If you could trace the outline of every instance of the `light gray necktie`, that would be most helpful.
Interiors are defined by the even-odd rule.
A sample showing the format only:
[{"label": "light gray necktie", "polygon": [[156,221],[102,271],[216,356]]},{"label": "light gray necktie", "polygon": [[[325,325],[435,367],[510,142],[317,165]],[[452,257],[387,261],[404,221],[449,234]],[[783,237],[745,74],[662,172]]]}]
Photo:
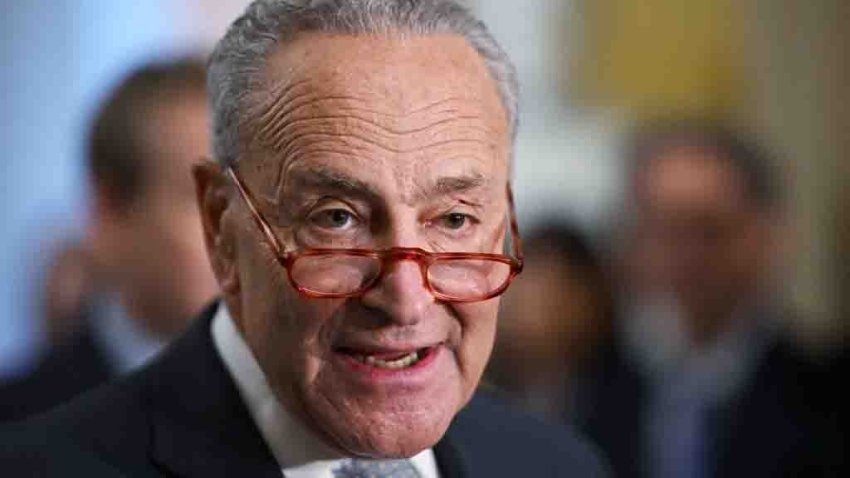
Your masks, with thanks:
[{"label": "light gray necktie", "polygon": [[332,471],[335,478],[420,478],[420,474],[407,459],[397,460],[371,460],[345,459],[340,466]]}]

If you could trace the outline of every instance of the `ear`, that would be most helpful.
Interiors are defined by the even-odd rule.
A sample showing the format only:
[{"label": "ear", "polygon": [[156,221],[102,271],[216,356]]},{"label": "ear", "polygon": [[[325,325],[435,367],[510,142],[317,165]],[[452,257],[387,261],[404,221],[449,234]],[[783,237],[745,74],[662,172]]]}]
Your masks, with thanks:
[{"label": "ear", "polygon": [[193,166],[192,173],[195,185],[198,207],[201,217],[205,243],[214,273],[225,296],[233,296],[239,292],[238,268],[236,260],[234,228],[228,224],[227,213],[230,202],[229,186],[224,172],[219,164],[207,158],[204,158]]}]

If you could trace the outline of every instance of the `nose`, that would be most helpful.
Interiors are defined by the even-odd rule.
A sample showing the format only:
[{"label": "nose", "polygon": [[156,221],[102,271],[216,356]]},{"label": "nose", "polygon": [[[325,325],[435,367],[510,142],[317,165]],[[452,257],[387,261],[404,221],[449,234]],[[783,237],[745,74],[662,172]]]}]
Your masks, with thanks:
[{"label": "nose", "polygon": [[368,291],[362,296],[361,301],[365,306],[383,311],[391,322],[400,325],[414,325],[425,318],[429,307],[436,300],[427,288],[420,266],[416,261],[407,259],[400,259],[387,264],[383,277]]}]

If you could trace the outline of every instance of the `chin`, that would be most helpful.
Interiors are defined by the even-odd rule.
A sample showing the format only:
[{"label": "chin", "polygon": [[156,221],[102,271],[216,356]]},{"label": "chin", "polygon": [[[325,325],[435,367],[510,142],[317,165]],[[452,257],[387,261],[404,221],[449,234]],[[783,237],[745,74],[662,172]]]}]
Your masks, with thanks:
[{"label": "chin", "polygon": [[349,453],[359,456],[382,459],[411,457],[433,446],[443,437],[454,415],[454,412],[441,414],[437,416],[408,418],[404,417],[381,417],[371,421],[371,426],[365,426],[359,430],[351,430],[350,442],[346,448]]},{"label": "chin", "polygon": [[440,349],[408,367],[389,368],[366,365],[344,357],[323,365],[313,380],[305,384],[297,396],[310,427],[324,438],[328,444],[347,455],[374,458],[390,458],[409,457],[435,445],[443,436],[457,413],[468,401],[477,383],[462,374],[454,355],[445,350]]},{"label": "chin", "polygon": [[445,395],[438,397],[431,397],[428,404],[399,402],[387,404],[364,403],[362,408],[356,405],[334,410],[313,423],[325,431],[324,435],[338,449],[348,455],[380,459],[403,458],[413,456],[433,446],[442,438],[462,403],[456,400],[450,400]]}]

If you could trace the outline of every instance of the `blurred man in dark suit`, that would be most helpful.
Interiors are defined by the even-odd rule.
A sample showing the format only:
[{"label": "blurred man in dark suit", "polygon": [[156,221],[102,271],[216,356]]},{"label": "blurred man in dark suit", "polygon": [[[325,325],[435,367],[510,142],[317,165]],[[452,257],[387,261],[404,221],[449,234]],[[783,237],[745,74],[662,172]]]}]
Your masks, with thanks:
[{"label": "blurred man in dark suit", "polygon": [[321,0],[309,2],[258,0],[231,27],[214,51],[208,68],[215,159],[196,166],[195,179],[208,252],[223,295],[186,334],[149,366],[129,378],[6,432],[6,438],[23,444],[6,452],[31,462],[32,443],[43,437],[84,475],[88,460],[129,475],[314,477],[597,476],[604,471],[596,455],[572,433],[512,413],[475,392],[492,347],[500,295],[523,266],[509,184],[509,168],[517,111],[514,67],[484,26],[453,0]]},{"label": "blurred man in dark suit", "polygon": [[[207,259],[194,196],[190,165],[209,152],[208,112],[205,94],[205,73],[203,64],[190,60],[145,65],[127,77],[107,99],[93,121],[88,140],[88,163],[92,187],[92,214],[86,236],[75,252],[77,275],[62,274],[62,283],[51,283],[50,296],[61,300],[65,292],[84,296],[76,311],[54,312],[58,320],[81,322],[74,332],[54,345],[30,374],[0,387],[0,420],[17,419],[54,406],[103,381],[138,367],[187,326],[187,321],[216,295],[218,288]],[[64,324],[55,322],[49,329],[61,330]],[[71,278],[87,283],[67,283]]]},{"label": "blurred man in dark suit", "polygon": [[639,131],[629,155],[630,179],[626,239],[628,307],[613,346],[600,356],[593,383],[584,391],[582,420],[588,432],[608,454],[616,471],[623,476],[683,477],[700,476],[818,476],[832,473],[842,458],[838,427],[830,421],[830,385],[824,381],[824,369],[794,342],[788,330],[787,309],[777,285],[777,271],[787,252],[782,181],[762,151],[721,125],[697,120],[656,123]]},{"label": "blurred man in dark suit", "polygon": [[524,235],[523,241],[524,257],[523,273],[503,297],[494,352],[484,378],[518,406],[555,421],[562,421],[575,413],[574,389],[583,381],[588,359],[594,356],[599,346],[610,334],[615,307],[608,265],[582,230],[574,225],[560,221],[550,221]]}]

